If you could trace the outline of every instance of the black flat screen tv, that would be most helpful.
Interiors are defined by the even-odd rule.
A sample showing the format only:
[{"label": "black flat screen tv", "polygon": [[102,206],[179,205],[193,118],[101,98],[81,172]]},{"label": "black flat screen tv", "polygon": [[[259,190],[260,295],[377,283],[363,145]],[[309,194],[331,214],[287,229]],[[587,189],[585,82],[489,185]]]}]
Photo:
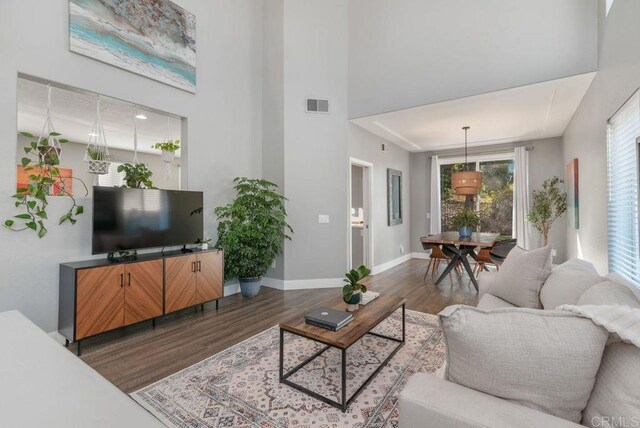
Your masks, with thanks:
[{"label": "black flat screen tv", "polygon": [[157,247],[182,245],[196,243],[203,235],[203,192],[150,189],[137,189],[95,186],[93,190],[93,219],[92,254],[100,254],[119,251]]}]

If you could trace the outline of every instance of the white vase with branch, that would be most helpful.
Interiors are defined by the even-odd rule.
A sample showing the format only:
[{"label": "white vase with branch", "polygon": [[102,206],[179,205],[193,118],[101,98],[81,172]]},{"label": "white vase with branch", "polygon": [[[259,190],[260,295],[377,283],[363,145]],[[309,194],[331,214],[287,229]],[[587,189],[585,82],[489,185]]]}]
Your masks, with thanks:
[{"label": "white vase with branch", "polygon": [[562,188],[564,180],[555,176],[544,181],[542,188],[538,190],[534,190],[532,194],[532,201],[530,209],[526,219],[543,237],[544,246],[548,245],[548,240],[549,232],[554,222],[566,212],[567,208],[567,195]]}]

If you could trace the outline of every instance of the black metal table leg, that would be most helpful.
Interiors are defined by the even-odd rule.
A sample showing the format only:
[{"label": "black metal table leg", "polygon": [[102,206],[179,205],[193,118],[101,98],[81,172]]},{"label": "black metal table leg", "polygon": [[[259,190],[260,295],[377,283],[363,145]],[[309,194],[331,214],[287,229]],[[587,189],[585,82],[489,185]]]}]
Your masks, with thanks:
[{"label": "black metal table leg", "polygon": [[219,301],[220,300],[216,299],[216,312],[219,308]]},{"label": "black metal table leg", "polygon": [[406,310],[405,307],[405,303],[403,303],[402,306],[402,343],[405,343],[405,314]]},{"label": "black metal table leg", "polygon": [[342,412],[344,413],[346,412],[348,403],[346,397],[347,396],[346,391],[346,380],[347,360],[346,349],[342,349],[342,384],[341,389],[342,398],[341,396]]},{"label": "black metal table leg", "polygon": [[81,342],[79,339],[77,342],[77,355],[78,357],[81,356]]},{"label": "black metal table leg", "polygon": [[281,383],[283,381],[284,367],[283,368],[284,363],[283,359],[284,355],[284,330],[280,329],[280,338],[279,343],[280,341],[279,350],[279,379]]},{"label": "black metal table leg", "polygon": [[467,259],[467,251],[474,251],[472,250],[462,250],[461,261],[461,262],[468,274],[477,292],[479,290],[476,278],[470,265]]},{"label": "black metal table leg", "polygon": [[457,252],[457,249],[455,254],[449,262],[445,270],[444,271],[435,283],[436,286],[440,284],[455,267],[459,262],[460,264],[460,256]]},{"label": "black metal table leg", "polygon": [[70,343],[68,339],[65,339],[65,347],[68,348]]}]

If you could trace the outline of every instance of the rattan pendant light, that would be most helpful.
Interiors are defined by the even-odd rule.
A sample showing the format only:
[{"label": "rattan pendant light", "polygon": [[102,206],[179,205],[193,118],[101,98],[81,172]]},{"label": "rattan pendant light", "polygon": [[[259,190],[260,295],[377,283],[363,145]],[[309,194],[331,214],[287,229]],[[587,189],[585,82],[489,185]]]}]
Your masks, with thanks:
[{"label": "rattan pendant light", "polygon": [[453,173],[451,180],[453,189],[455,190],[457,195],[466,196],[477,195],[482,185],[482,173],[479,171],[468,171],[467,154],[467,134],[470,127],[465,125],[462,129],[465,131],[465,171],[457,172]]}]

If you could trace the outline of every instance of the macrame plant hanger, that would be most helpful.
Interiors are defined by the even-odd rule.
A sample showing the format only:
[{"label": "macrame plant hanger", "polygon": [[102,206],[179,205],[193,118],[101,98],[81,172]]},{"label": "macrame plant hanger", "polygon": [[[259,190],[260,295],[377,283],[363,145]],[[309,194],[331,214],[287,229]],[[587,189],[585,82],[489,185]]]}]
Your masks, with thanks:
[{"label": "macrame plant hanger", "polygon": [[134,107],[133,115],[134,133],[134,153],[132,161],[132,164],[135,165],[139,163],[138,158],[138,149],[137,128],[137,118],[138,112],[137,107],[138,106]]},{"label": "macrame plant hanger", "polygon": [[[172,163],[175,157],[175,152],[166,151],[162,150],[162,159],[164,163],[165,177],[168,181],[171,177],[172,171]],[[171,141],[170,134],[170,119],[171,118],[167,117],[167,123],[165,135],[163,142],[166,143]]]},{"label": "macrame plant hanger", "polygon": [[60,135],[55,130],[52,117],[52,89],[50,84],[47,84],[47,114],[45,122],[41,130],[37,143],[37,145],[41,162],[51,165],[55,165],[59,164],[61,152],[61,146],[58,136]]},{"label": "macrame plant hanger", "polygon": [[90,174],[101,175],[108,174],[110,165],[110,156],[101,118],[101,99],[98,94],[96,105],[96,118],[89,137],[89,143],[85,152],[84,161]]}]

